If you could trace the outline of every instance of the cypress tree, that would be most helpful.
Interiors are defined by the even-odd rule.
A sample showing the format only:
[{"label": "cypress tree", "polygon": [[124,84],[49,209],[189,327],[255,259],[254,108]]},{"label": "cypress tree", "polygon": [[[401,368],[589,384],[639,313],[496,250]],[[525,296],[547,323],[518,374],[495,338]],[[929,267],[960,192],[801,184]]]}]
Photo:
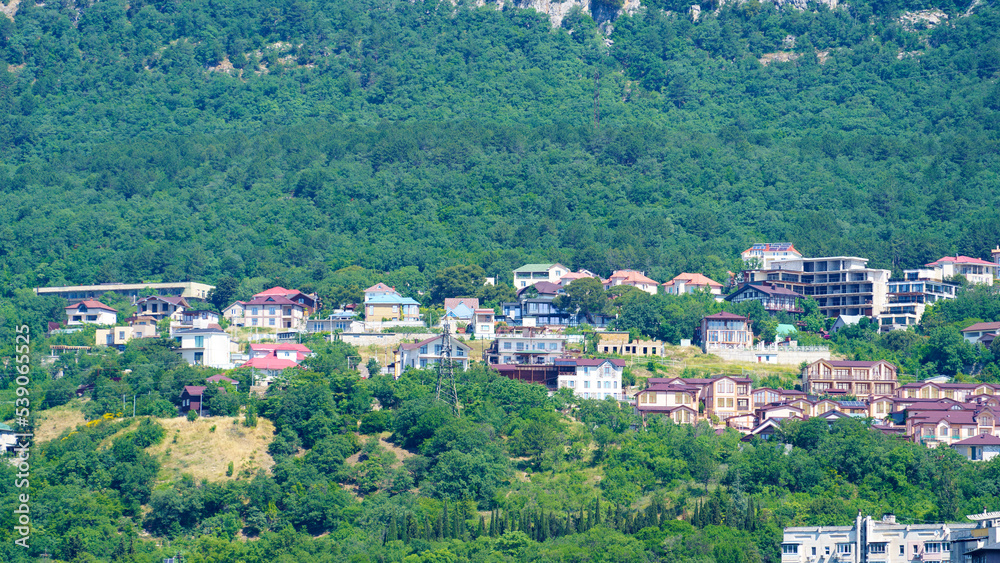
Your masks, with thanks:
[{"label": "cypress tree", "polygon": [[441,536],[444,538],[448,538],[450,534],[451,522],[450,522],[447,499],[444,502],[442,515],[441,519],[442,521],[442,532]]},{"label": "cypress tree", "polygon": [[597,497],[595,505],[595,512],[594,525],[596,526],[601,524],[601,512],[600,499],[601,498]]},{"label": "cypress tree", "polygon": [[486,534],[486,530],[484,517],[480,514],[479,524],[476,533],[475,537],[478,538],[483,536]]},{"label": "cypress tree", "polygon": [[397,525],[395,516],[390,517],[388,531],[386,537],[386,542],[390,541],[394,541],[398,539]]}]

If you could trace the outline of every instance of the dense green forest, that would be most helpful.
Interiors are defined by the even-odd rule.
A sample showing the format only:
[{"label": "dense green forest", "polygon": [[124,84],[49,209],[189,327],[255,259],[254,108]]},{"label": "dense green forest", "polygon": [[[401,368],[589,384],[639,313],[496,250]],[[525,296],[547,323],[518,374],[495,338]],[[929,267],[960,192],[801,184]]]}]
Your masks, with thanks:
[{"label": "dense green forest", "polygon": [[[5,349],[13,346],[13,322],[32,326],[34,374],[49,343],[81,344],[85,334],[41,340],[45,322],[62,318],[62,300],[36,297],[26,287],[71,283],[174,280],[227,281],[242,296],[275,284],[349,298],[374,281],[432,293],[443,268],[474,265],[503,280],[521,263],[554,261],[604,274],[627,266],[664,280],[681,271],[699,271],[721,281],[751,242],[788,239],[807,255],[856,254],[897,272],[955,252],[984,257],[1000,232],[997,131],[1000,127],[1000,14],[994,2],[858,1],[832,10],[816,4],[803,11],[766,2],[706,3],[694,22],[684,1],[655,0],[603,30],[585,12],[573,11],[556,30],[534,10],[420,1],[247,0],[47,2],[20,1],[12,20],[0,14],[0,304]],[[213,373],[184,365],[165,341],[130,342],[126,351],[60,359],[61,379],[36,376],[30,386],[33,410],[65,406],[81,383],[95,386],[80,408],[92,424],[31,450],[32,550],[14,546],[15,467],[0,462],[0,560],[24,562],[46,552],[57,561],[160,561],[181,551],[188,561],[486,562],[571,561],[750,563],[778,561],[782,526],[849,523],[857,513],[895,512],[901,522],[952,520],[1000,504],[1000,458],[982,465],[870,431],[855,420],[787,425],[779,443],[740,444],[735,433],[657,423],[642,431],[618,404],[554,396],[477,367],[459,378],[461,418],[433,397],[434,373],[413,370],[401,379],[361,379],[348,365],[350,346],[308,342],[320,354],[285,387],[258,401],[217,394],[211,408],[251,427],[259,417],[275,423],[271,472],[236,470],[215,480],[165,479],[150,447],[171,439],[155,419],[176,413],[177,389]],[[971,347],[957,331],[977,319],[1000,320],[997,291],[977,288],[932,308],[918,330],[879,335],[870,324],[851,328],[831,345],[854,358],[886,357],[913,375],[947,374],[1000,382],[1000,351]],[[676,342],[715,304],[704,298],[631,295],[618,298],[619,327]],[[939,8],[949,16],[942,25],[906,27],[897,20],[903,10]],[[122,395],[137,395],[137,419],[103,419],[120,409]],[[14,399],[13,364],[3,363],[2,410]],[[759,62],[779,50],[791,61]]]},{"label": "dense green forest", "polygon": [[[16,467],[0,462],[0,555],[4,561],[28,561],[45,551],[56,561],[156,562],[179,553],[189,562],[515,562],[673,562],[766,563],[779,561],[783,526],[849,524],[858,513],[894,512],[901,522],[952,521],[983,509],[1000,510],[1000,457],[988,463],[970,463],[948,448],[931,449],[870,430],[862,419],[813,420],[783,425],[780,442],[740,443],[738,432],[652,420],[646,429],[615,401],[580,400],[564,390],[550,397],[542,386],[508,380],[479,365],[457,377],[460,416],[434,396],[436,372],[408,370],[399,381],[382,375],[363,381],[346,363],[354,348],[316,338],[308,343],[318,354],[282,388],[275,387],[261,400],[230,392],[209,397],[209,407],[218,414],[242,414],[234,418],[212,418],[219,426],[254,426],[263,418],[274,422],[276,435],[267,450],[276,463],[267,471],[236,467],[209,479],[165,479],[160,466],[171,458],[146,451],[159,442],[182,448],[154,417],[172,416],[179,386],[199,383],[214,371],[185,365],[164,340],[132,340],[123,354],[113,352],[61,357],[52,368],[64,371],[62,380],[36,377],[30,387],[34,408],[66,407],[77,384],[93,384],[90,400],[81,404],[91,423],[31,448],[30,486],[17,488]],[[15,545],[15,494],[29,494],[32,533],[29,551]],[[138,394],[137,418],[115,418],[123,394]],[[245,386],[250,374],[237,370],[230,374]]]},{"label": "dense green forest", "polygon": [[[421,284],[445,265],[476,264],[505,280],[521,262],[556,261],[602,273],[629,266],[664,280],[683,270],[723,278],[741,250],[757,240],[792,240],[806,255],[843,254],[871,257],[872,265],[900,270],[955,252],[982,257],[997,241],[997,129],[1000,124],[1000,24],[992,1],[975,6],[874,1],[802,11],[765,2],[730,3],[692,22],[681,2],[652,2],[634,15],[618,17],[606,42],[589,16],[576,10],[555,30],[534,10],[433,2],[305,1],[100,1],[89,5],[68,0],[39,6],[21,0],[13,20],[0,16],[0,190],[4,194],[0,250],[6,288],[88,282],[265,277],[320,291],[335,284],[342,268],[359,267]],[[895,19],[903,9],[939,7],[951,17],[941,25],[910,30]],[[798,59],[761,65],[757,58],[783,49]]]}]

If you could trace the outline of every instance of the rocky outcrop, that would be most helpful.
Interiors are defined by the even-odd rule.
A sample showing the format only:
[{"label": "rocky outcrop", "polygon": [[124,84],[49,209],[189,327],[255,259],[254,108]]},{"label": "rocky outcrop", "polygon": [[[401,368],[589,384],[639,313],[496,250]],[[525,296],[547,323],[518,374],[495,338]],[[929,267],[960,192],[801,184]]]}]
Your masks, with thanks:
[{"label": "rocky outcrop", "polygon": [[903,13],[898,20],[904,28],[911,31],[921,27],[929,29],[947,21],[948,17],[946,13],[938,9],[930,9]]},{"label": "rocky outcrop", "polygon": [[1,13],[13,21],[15,15],[17,11],[20,0],[11,0],[6,4],[3,3],[3,0],[0,0],[0,13]]},{"label": "rocky outcrop", "polygon": [[[560,27],[563,19],[577,6],[584,12],[588,14],[600,25],[608,24],[621,15],[635,13],[641,6],[640,0],[625,0],[624,5],[619,9],[615,9],[605,4],[588,0],[498,0],[489,3],[502,10],[505,6],[509,5],[519,8],[529,8],[548,15],[553,26]],[[488,3],[484,0],[477,0],[477,5],[484,5]]]}]

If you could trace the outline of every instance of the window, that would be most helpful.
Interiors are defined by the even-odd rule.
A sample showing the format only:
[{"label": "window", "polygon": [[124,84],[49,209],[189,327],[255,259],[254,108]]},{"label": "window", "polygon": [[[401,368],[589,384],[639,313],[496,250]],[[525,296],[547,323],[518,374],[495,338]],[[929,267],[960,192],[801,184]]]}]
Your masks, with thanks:
[{"label": "window", "polygon": [[443,347],[439,344],[434,346],[434,354],[436,355],[440,355],[442,351]]},{"label": "window", "polygon": [[782,554],[793,554],[793,555],[798,553],[798,544],[782,544]]},{"label": "window", "polygon": [[[251,310],[251,315],[258,315],[258,308],[256,307],[252,307]],[[371,312],[371,307],[370,309],[370,314]]]},{"label": "window", "polygon": [[558,350],[558,343],[554,343],[554,342],[549,344],[549,350],[554,350],[552,351]]},{"label": "window", "polygon": [[884,543],[872,543],[868,546],[870,554],[885,554],[887,551],[887,545],[889,544],[882,542]]},{"label": "window", "polygon": [[426,345],[422,346],[421,346],[419,350],[419,354],[427,354],[428,349]]},{"label": "window", "polygon": [[124,340],[125,336],[125,331],[119,331],[119,338],[120,340]]},{"label": "window", "polygon": [[505,350],[509,350],[512,348],[511,343],[512,342],[504,342],[504,346],[503,349]]},{"label": "window", "polygon": [[900,545],[899,548],[899,555],[901,556],[905,556],[905,545]]},{"label": "window", "polygon": [[590,389],[590,381],[588,380],[586,381],[584,381],[584,388]]},{"label": "window", "polygon": [[252,318],[251,321],[252,326],[257,326],[258,324],[258,319],[256,318]]},{"label": "window", "polygon": [[837,553],[840,555],[848,555],[852,553],[853,544],[849,543],[837,543]]},{"label": "window", "polygon": [[275,326],[275,320],[274,318],[270,318],[269,321],[269,325],[271,326]]},{"label": "window", "polygon": [[815,546],[811,548],[811,555],[815,556],[817,553],[817,549]]},{"label": "window", "polygon": [[268,315],[275,315],[276,313],[276,308],[274,307],[269,307],[268,310]]},{"label": "window", "polygon": [[575,388],[575,380],[571,380],[568,382],[568,386],[571,388]]},{"label": "window", "polygon": [[460,348],[457,348],[455,354],[456,357],[464,357],[465,353],[464,354],[464,349]]},{"label": "window", "polygon": [[924,544],[925,552],[928,553],[940,553],[950,551],[950,542],[927,542]]},{"label": "window", "polygon": [[420,359],[420,366],[421,368],[425,368],[427,365],[427,360],[425,359]]},{"label": "window", "polygon": [[202,336],[195,336],[195,347],[204,347],[204,337]]}]

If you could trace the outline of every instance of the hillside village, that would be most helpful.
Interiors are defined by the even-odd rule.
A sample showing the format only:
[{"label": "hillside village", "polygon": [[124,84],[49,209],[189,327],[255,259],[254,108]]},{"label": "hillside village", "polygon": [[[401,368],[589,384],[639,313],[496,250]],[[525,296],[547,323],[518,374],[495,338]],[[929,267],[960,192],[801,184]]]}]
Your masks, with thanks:
[{"label": "hillside village", "polygon": [[[300,341],[313,335],[353,345],[359,351],[354,361],[363,378],[385,375],[398,379],[409,370],[465,371],[479,361],[504,377],[544,386],[550,394],[567,394],[583,399],[612,400],[634,413],[639,426],[661,417],[679,424],[709,423],[716,429],[732,428],[747,439],[769,439],[784,420],[859,418],[874,420],[872,429],[932,447],[951,447],[970,460],[988,460],[1000,453],[1000,383],[960,381],[941,376],[904,382],[899,366],[885,360],[865,361],[837,357],[826,340],[839,331],[865,322],[881,333],[916,329],[926,308],[955,297],[965,286],[993,286],[1000,266],[1000,246],[992,253],[993,262],[966,256],[947,256],[890,280],[889,270],[870,268],[862,257],[804,257],[791,243],[761,243],[741,253],[745,269],[720,282],[698,273],[683,273],[662,283],[634,270],[616,270],[605,279],[585,269],[574,272],[559,263],[527,264],[512,271],[507,292],[515,298],[486,304],[468,295],[445,295],[437,320],[419,300],[381,282],[364,289],[361,303],[325,304],[318,294],[275,286],[215,310],[208,303],[216,287],[194,282],[151,285],[138,284],[37,288],[37,295],[57,295],[67,300],[64,319],[50,324],[50,336],[69,335],[93,324],[93,347],[124,350],[136,339],[166,338],[187,364],[221,371],[200,384],[178,387],[174,401],[180,414],[211,415],[205,394],[223,381],[237,390],[239,381],[226,375],[231,371],[250,374],[246,391],[263,397],[271,386],[282,386],[314,351]],[[631,292],[669,296],[694,295],[722,306],[754,307],[759,324],[775,323],[773,334],[762,334],[752,318],[726,311],[704,315],[691,334],[675,343],[648,337],[646,327],[622,331],[614,304]],[[659,376],[656,369],[678,364],[673,358],[686,349],[719,362],[716,373],[687,369],[675,376]],[[1000,323],[976,322],[960,330],[969,345],[990,348]],[[795,374],[781,389],[761,383],[771,368]],[[116,310],[98,300],[109,295],[131,305],[132,315],[119,321]],[[608,295],[607,303],[597,308],[578,296],[585,293]],[[810,328],[803,318],[806,305],[826,321]],[[55,345],[50,354],[78,353],[81,347]],[[506,285],[508,280],[484,279],[484,286]],[[92,390],[82,386],[76,393],[82,397]]]}]

